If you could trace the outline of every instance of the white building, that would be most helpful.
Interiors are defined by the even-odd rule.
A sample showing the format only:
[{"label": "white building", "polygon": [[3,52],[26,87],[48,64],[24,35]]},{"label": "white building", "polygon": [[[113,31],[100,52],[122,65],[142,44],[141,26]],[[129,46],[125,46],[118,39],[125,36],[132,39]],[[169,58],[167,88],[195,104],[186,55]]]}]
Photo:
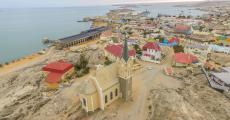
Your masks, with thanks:
[{"label": "white building", "polygon": [[157,63],[160,63],[161,57],[162,59],[161,52],[162,54],[161,49],[158,43],[153,42],[150,42],[146,43],[143,47],[142,55],[141,59],[145,61]]}]

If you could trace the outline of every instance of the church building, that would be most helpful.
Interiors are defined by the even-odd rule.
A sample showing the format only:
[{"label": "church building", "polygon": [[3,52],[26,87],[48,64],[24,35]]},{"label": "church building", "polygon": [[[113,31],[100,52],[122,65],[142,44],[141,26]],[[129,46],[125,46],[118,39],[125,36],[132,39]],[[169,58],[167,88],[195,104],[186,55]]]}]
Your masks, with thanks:
[{"label": "church building", "polygon": [[82,83],[78,89],[79,91],[80,99],[82,107],[86,112],[92,112],[98,109],[104,110],[108,105],[112,103],[116,100],[121,98],[125,101],[129,101],[131,99],[132,95],[132,74],[131,76],[132,70],[132,66],[133,60],[129,58],[127,40],[124,41],[124,46],[122,58],[114,63],[108,66],[101,68],[95,72],[95,75],[90,77]]}]

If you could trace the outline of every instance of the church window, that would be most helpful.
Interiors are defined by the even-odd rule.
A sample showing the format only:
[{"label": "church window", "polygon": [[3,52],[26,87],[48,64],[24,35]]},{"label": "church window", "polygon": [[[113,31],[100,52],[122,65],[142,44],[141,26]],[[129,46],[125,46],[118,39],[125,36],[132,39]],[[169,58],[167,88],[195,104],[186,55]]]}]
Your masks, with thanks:
[{"label": "church window", "polygon": [[110,98],[112,101],[113,97],[113,92],[111,92],[110,94]]},{"label": "church window", "polygon": [[118,89],[116,87],[115,92],[115,96],[119,95],[118,94]]},{"label": "church window", "polygon": [[105,95],[105,103],[107,103],[108,102],[107,95]]},{"label": "church window", "polygon": [[83,98],[83,105],[86,106],[86,100],[87,99]]}]

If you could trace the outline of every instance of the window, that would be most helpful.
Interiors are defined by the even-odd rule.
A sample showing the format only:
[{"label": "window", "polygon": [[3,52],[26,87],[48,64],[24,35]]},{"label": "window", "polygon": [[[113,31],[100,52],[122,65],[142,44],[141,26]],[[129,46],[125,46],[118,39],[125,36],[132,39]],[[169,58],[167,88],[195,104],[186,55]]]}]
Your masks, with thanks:
[{"label": "window", "polygon": [[115,96],[119,95],[118,94],[118,89],[116,87],[115,92]]},{"label": "window", "polygon": [[83,98],[83,105],[86,106],[86,100],[87,99]]},{"label": "window", "polygon": [[107,95],[105,95],[105,103],[107,103],[108,102]]},{"label": "window", "polygon": [[113,98],[113,92],[111,92],[110,95],[110,100],[114,99]]}]

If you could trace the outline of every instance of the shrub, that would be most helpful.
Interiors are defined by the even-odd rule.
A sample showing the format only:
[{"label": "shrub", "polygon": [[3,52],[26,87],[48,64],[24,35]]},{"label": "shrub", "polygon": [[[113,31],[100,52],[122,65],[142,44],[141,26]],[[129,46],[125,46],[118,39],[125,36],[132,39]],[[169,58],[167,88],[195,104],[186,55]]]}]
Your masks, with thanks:
[{"label": "shrub", "polygon": [[75,72],[78,77],[80,77],[84,75],[89,73],[89,69],[88,64],[89,63],[88,58],[86,58],[84,54],[81,54],[80,57],[79,61],[74,65]]},{"label": "shrub", "polygon": [[133,46],[137,54],[142,55],[142,51],[139,45],[136,44]]},{"label": "shrub", "polygon": [[178,45],[173,47],[175,53],[184,52],[184,47],[182,45]]},{"label": "shrub", "polygon": [[105,65],[109,65],[113,62],[109,60],[107,56],[105,59],[104,65],[105,63]]}]

